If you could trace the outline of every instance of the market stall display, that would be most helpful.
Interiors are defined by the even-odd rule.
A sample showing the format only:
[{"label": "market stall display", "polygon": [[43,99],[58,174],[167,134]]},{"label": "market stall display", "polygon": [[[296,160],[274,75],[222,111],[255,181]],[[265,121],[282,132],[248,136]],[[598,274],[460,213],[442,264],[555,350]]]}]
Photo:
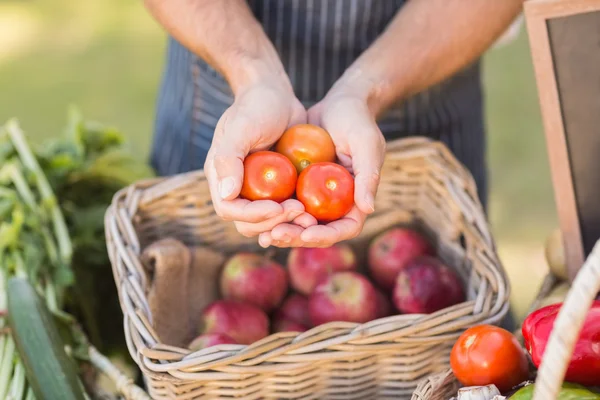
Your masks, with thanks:
[{"label": "market stall display", "polygon": [[[273,280],[271,289],[251,306],[247,293],[231,290],[230,280],[251,279],[256,268],[279,270],[267,259],[238,259],[221,287],[231,296],[246,299],[243,303],[221,298],[202,298],[206,305],[203,313],[190,312],[189,299],[183,294],[194,292],[188,278],[199,272],[193,256],[185,256],[181,273],[169,283],[177,288],[159,296],[178,308],[151,306],[149,296],[159,284],[156,272],[169,261],[144,263],[146,249],[164,240],[177,241],[189,254],[208,249],[223,254],[226,259],[240,253],[266,254],[257,246],[256,239],[245,238],[237,233],[232,223],[222,221],[212,209],[208,186],[202,172],[183,174],[171,178],[140,181],[119,192],[106,214],[107,244],[125,318],[125,330],[131,356],[143,371],[150,395],[157,399],[207,398],[222,396],[249,398],[349,398],[409,397],[420,379],[449,367],[449,354],[454,342],[466,328],[483,323],[498,323],[508,310],[509,287],[471,177],[443,144],[419,137],[389,142],[376,203],[376,214],[368,218],[362,234],[348,242],[357,260],[337,266],[340,270],[314,286],[302,262],[281,251],[273,255],[273,260],[289,271],[304,271],[299,278],[289,275],[287,281],[296,294],[273,315],[263,309],[279,302],[278,288],[284,280]],[[366,266],[378,259],[378,251],[367,251],[376,236],[399,227],[414,229],[427,237],[443,266],[426,258],[405,269],[412,271],[399,281],[401,286],[393,300],[389,290],[382,296],[374,290],[373,272]],[[413,276],[436,280],[439,272],[444,276],[447,266],[458,275],[466,301],[448,307],[433,295],[431,303],[410,299]],[[353,288],[350,292],[376,302],[383,311],[392,305],[423,310],[417,314],[392,312],[392,316],[375,315],[372,309],[364,309],[364,314],[348,314],[341,305],[328,315],[315,313],[352,299],[335,299],[339,287]],[[178,332],[180,344],[170,345],[161,340],[155,314],[169,316],[167,310],[184,316],[182,320],[198,330]],[[266,333],[267,323],[274,326],[284,316],[296,332]],[[309,297],[307,317],[293,310],[305,294]],[[390,245],[397,239],[392,235],[381,248],[388,257],[398,257]],[[227,317],[238,313],[243,304],[245,322]],[[382,283],[386,267],[381,261],[376,269]],[[326,322],[301,332],[298,325]],[[202,334],[190,351],[188,337]],[[445,278],[434,285],[446,285],[449,281]],[[337,252],[326,256],[334,261]],[[209,347],[206,343],[223,343]],[[256,263],[254,268],[241,267]],[[311,308],[313,302],[321,305]]]},{"label": "market stall display", "polygon": [[[600,0],[529,0],[525,8],[561,227],[546,240],[545,253],[549,271],[520,329],[511,333],[498,326],[509,309],[510,288],[472,178],[443,143],[416,137],[389,142],[374,213],[359,236],[326,248],[261,249],[255,238],[246,238],[215,212],[204,173],[200,171],[156,179],[148,165],[131,157],[124,149],[124,137],[114,129],[85,120],[76,109],[71,109],[65,134],[44,146],[32,146],[15,119],[0,128],[0,399],[22,400],[63,399],[139,400],[160,399],[336,399],[491,400],[600,400],[600,213],[596,203],[600,193],[600,139],[596,133],[600,120],[600,69]],[[307,123],[290,127],[272,147],[246,156],[240,201],[297,199],[316,225],[337,222],[354,208],[354,171],[337,160],[335,145],[325,130]],[[106,356],[125,354],[141,372],[145,387],[139,387]],[[107,376],[116,390],[107,391],[97,383],[99,374]]]},{"label": "market stall display", "polygon": [[[525,319],[521,329],[523,340],[522,355],[527,354],[531,362],[531,370],[529,376],[523,377],[522,372],[506,359],[499,361],[505,350],[497,347],[490,347],[485,350],[489,355],[481,353],[476,356],[479,362],[483,362],[482,357],[488,357],[487,361],[491,361],[487,368],[503,371],[503,376],[512,380],[511,387],[502,387],[496,376],[487,375],[477,383],[481,386],[490,385],[502,390],[501,394],[482,398],[486,400],[537,400],[556,399],[560,400],[581,399],[600,400],[600,354],[597,350],[600,345],[600,302],[596,298],[600,288],[600,241],[584,264],[567,295],[550,305],[542,304],[551,291],[543,287],[541,294],[535,302],[536,307]],[[461,376],[462,369],[456,369],[453,364],[453,369],[431,377],[421,382],[413,396],[413,400],[447,399],[456,396],[460,380],[469,385]],[[473,372],[470,377],[480,376],[481,370]]]}]

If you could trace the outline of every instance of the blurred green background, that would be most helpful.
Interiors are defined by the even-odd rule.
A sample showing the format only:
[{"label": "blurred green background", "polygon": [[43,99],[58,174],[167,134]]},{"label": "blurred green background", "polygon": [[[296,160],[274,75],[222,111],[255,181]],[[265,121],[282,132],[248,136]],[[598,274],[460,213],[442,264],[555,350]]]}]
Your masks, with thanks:
[{"label": "blurred green background", "polygon": [[[165,34],[143,8],[142,2],[113,0],[91,1],[5,1],[0,2],[0,121],[17,116],[30,137],[41,140],[58,134],[65,124],[67,105],[72,103],[80,106],[85,116],[118,127],[128,135],[131,147],[140,158],[147,156],[151,140],[156,94],[163,65]],[[543,240],[557,223],[535,83],[526,32],[523,28],[517,41],[506,47],[490,51],[485,57],[485,80],[491,186],[490,217],[501,257],[511,277],[513,285],[513,303],[520,317],[528,305],[547,269],[543,256]]]}]

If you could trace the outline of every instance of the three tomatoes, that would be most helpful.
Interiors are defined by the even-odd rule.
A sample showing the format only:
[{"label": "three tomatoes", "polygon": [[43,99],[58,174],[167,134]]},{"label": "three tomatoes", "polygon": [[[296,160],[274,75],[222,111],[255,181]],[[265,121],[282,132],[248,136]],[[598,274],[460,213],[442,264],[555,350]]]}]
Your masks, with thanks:
[{"label": "three tomatoes", "polygon": [[336,156],[334,144],[329,134],[322,128],[309,124],[299,124],[287,129],[275,146],[274,151],[258,151],[247,156],[244,161],[244,178],[240,197],[253,201],[258,200],[269,200],[280,202],[293,197],[295,192],[297,198],[304,206],[306,211],[322,223],[327,223],[341,218],[349,212],[354,203],[354,178],[343,166],[335,163]]}]

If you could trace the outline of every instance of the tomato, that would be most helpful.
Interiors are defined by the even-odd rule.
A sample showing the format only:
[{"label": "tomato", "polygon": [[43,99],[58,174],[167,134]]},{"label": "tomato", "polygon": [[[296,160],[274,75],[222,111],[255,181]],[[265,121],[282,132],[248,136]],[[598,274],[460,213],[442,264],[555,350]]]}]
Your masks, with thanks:
[{"label": "tomato", "polygon": [[451,352],[451,357],[450,361],[453,372],[457,379],[465,386],[482,386],[494,384],[500,391],[504,392],[528,379],[528,361],[525,353],[514,336],[509,332],[501,328],[490,325],[480,325],[468,329],[457,340]]},{"label": "tomato", "polygon": [[336,220],[344,216],[350,211],[354,204],[354,180],[352,176],[343,166],[333,163],[327,162],[311,164],[303,170],[299,177],[296,192],[298,200],[303,203],[305,210],[316,218],[319,222],[326,223]]},{"label": "tomato", "polygon": [[282,202],[292,197],[296,186],[297,178],[297,173],[295,168],[291,162],[284,156],[275,152],[269,151],[261,151],[251,154],[244,159],[244,177],[240,195],[244,198],[252,201],[259,200],[270,200],[278,202]]},{"label": "tomato", "polygon": [[298,124],[287,129],[277,143],[275,150],[284,155],[293,163],[299,173],[310,164],[320,162],[331,162],[335,161],[336,155],[334,143],[327,131],[315,125],[307,124]]}]

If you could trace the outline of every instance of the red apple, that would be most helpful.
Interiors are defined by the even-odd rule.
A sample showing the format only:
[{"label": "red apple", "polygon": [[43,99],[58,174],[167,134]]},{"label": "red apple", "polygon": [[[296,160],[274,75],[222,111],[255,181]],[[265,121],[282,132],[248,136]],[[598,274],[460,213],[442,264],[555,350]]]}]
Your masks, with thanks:
[{"label": "red apple", "polygon": [[308,330],[308,327],[297,322],[286,319],[280,319],[276,318],[273,323],[273,333],[282,332],[304,332]]},{"label": "red apple", "polygon": [[372,284],[363,276],[355,272],[350,271],[334,273],[324,278],[317,286],[309,298],[309,310],[312,322],[314,326],[333,321],[341,321],[363,323],[377,318],[377,297],[376,290]]},{"label": "red apple", "polygon": [[201,335],[194,339],[188,347],[191,350],[195,351],[213,346],[220,344],[236,344],[235,340],[234,340],[229,336],[225,334],[219,333],[213,333]]},{"label": "red apple", "polygon": [[423,255],[434,255],[434,250],[430,243],[419,233],[411,229],[399,228],[393,228],[381,234],[375,238],[369,247],[368,254],[368,262],[370,273],[375,282],[384,289],[391,290],[394,286],[398,274],[413,258]]},{"label": "red apple", "polygon": [[209,305],[202,314],[201,329],[202,334],[211,334],[220,333],[228,335],[239,344],[250,344],[269,335],[269,321],[267,315],[259,308],[251,304],[233,300],[219,300]]},{"label": "red apple", "polygon": [[444,264],[439,260],[430,256],[421,256],[411,261],[398,275],[393,298],[396,308],[403,313],[409,313],[428,314],[465,301],[464,290],[461,281],[455,271]]},{"label": "red apple", "polygon": [[377,314],[378,314],[377,318],[384,318],[393,315],[393,308],[390,299],[385,295],[383,291],[379,290],[376,290],[376,294]]},{"label": "red apple", "polygon": [[309,296],[313,290],[321,279],[328,274],[334,272],[356,270],[357,266],[357,260],[355,255],[350,246],[346,244],[338,244],[328,248],[306,248],[298,247],[291,250],[288,257],[288,268],[290,276],[290,283],[293,288],[300,293]]},{"label": "red apple", "polygon": [[275,314],[277,319],[283,319],[298,323],[309,328],[311,326],[311,322],[309,312],[309,305],[308,298],[299,294],[294,293],[288,296]]},{"label": "red apple", "polygon": [[286,271],[281,265],[265,256],[251,253],[239,253],[228,260],[223,269],[220,282],[222,296],[226,299],[238,300],[256,305],[268,313],[280,304],[288,289],[288,283]]}]

